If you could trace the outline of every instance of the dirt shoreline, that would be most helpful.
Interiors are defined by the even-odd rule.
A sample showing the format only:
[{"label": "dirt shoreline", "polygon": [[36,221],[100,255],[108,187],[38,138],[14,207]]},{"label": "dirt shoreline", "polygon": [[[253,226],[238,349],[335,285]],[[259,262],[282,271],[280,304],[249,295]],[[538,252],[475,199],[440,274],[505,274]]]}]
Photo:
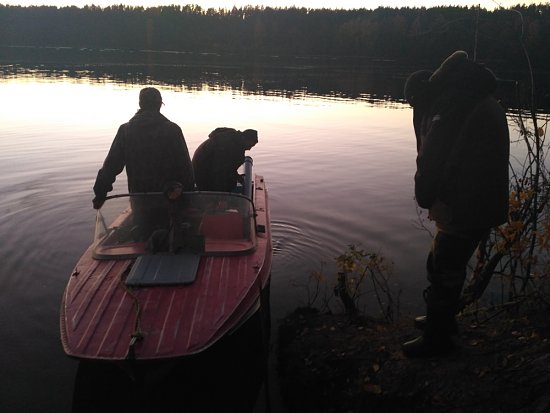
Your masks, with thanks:
[{"label": "dirt shoreline", "polygon": [[458,350],[450,356],[421,359],[407,359],[401,352],[401,343],[419,335],[411,320],[404,319],[394,324],[385,324],[369,318],[350,318],[345,315],[322,314],[313,309],[299,309],[280,321],[278,340],[278,371],[282,396],[289,413],[416,412],[432,413],[449,412],[487,413],[508,412],[550,412],[550,321],[547,310],[512,316],[505,313],[494,315],[483,323],[471,317],[459,318]]}]

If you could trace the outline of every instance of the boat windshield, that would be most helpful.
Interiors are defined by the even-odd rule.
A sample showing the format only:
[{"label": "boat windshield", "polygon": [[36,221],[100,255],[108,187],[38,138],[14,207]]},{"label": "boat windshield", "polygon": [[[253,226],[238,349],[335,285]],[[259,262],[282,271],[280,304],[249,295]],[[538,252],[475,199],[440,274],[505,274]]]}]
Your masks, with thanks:
[{"label": "boat windshield", "polygon": [[187,192],[175,200],[170,200],[162,193],[121,195],[109,197],[97,214],[96,227],[93,254],[95,258],[102,259],[124,258],[150,254],[167,254],[190,253],[213,255],[230,255],[250,252],[256,247],[254,207],[250,199],[239,194],[215,192]]}]

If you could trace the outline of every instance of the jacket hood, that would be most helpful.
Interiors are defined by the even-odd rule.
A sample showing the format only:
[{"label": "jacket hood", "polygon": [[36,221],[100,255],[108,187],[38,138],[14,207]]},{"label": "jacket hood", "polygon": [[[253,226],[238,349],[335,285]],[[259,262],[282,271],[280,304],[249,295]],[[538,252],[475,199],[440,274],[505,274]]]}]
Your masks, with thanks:
[{"label": "jacket hood", "polygon": [[220,127],[212,131],[208,136],[209,140],[216,145],[220,145],[224,147],[238,147],[242,146],[243,142],[242,137],[242,132],[236,130],[232,128]]},{"label": "jacket hood", "polygon": [[208,136],[209,139],[213,141],[222,141],[234,139],[234,138],[237,134],[237,131],[235,129],[226,127],[219,127],[221,128],[217,128],[211,132]]},{"label": "jacket hood", "polygon": [[488,94],[492,93],[496,90],[497,84],[495,75],[488,69],[484,66],[469,59],[467,53],[463,51],[456,51],[443,61],[439,68],[432,74],[429,81],[433,84],[434,88],[441,90],[451,90],[471,92],[477,94]]},{"label": "jacket hood", "polygon": [[208,135],[209,141],[213,144],[217,145],[229,146],[242,149],[247,150],[254,146],[258,141],[258,131],[251,129],[247,129],[244,131],[236,130],[232,128],[222,127],[221,128],[217,128]]},{"label": "jacket hood", "polygon": [[430,86],[429,80],[433,73],[432,71],[426,70],[420,70],[411,74],[407,79],[404,88],[404,96],[408,103],[413,107],[419,106],[426,102],[428,102],[430,98]]}]

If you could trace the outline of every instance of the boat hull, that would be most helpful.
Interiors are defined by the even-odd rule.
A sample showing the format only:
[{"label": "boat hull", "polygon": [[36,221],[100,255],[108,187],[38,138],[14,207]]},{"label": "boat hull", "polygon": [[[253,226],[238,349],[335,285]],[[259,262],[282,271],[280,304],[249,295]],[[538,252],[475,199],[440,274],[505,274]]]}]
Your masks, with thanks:
[{"label": "boat hull", "polygon": [[247,253],[232,255],[201,255],[194,281],[187,285],[128,287],[126,280],[137,258],[115,259],[95,259],[91,245],[76,265],[66,287],[61,306],[61,338],[66,355],[80,359],[99,360],[155,360],[186,357],[201,353],[235,330],[260,309],[263,303],[262,294],[269,285],[272,255],[272,251],[267,191],[262,177],[255,175],[253,200],[255,209],[255,248]]},{"label": "boat hull", "polygon": [[[179,411],[203,413],[208,412],[251,412],[257,401],[268,367],[268,346],[262,332],[266,331],[266,321],[262,313],[269,308],[263,307],[236,330],[220,339],[215,345],[198,354],[177,359],[106,361],[80,360],[74,385],[73,402],[73,411],[91,412],[110,411]],[[264,290],[264,294],[269,294],[269,287]]]}]

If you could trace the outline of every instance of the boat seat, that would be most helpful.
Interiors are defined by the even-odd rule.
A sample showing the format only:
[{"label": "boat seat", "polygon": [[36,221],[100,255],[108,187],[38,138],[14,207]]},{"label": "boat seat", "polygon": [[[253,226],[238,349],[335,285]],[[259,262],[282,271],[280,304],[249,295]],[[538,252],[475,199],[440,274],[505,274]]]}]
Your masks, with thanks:
[{"label": "boat seat", "polygon": [[244,237],[243,226],[243,219],[239,212],[235,211],[227,211],[220,213],[206,214],[203,216],[199,232],[206,238],[230,240],[231,239],[241,239]]}]

